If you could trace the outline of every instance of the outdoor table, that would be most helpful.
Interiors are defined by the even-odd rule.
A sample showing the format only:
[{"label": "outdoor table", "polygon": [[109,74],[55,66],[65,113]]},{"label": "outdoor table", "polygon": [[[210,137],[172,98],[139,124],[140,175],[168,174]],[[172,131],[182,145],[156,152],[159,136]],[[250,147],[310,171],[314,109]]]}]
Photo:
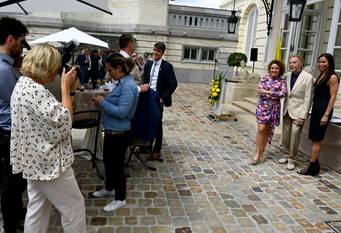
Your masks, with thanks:
[{"label": "outdoor table", "polygon": [[[92,110],[98,110],[98,108],[94,103],[92,99],[92,98],[97,96],[101,96],[105,97],[109,92],[102,89],[87,89],[83,91],[81,91],[77,90],[73,101],[73,106],[74,112]],[[83,140],[81,144],[82,148],[86,148],[92,151],[94,147],[96,128],[90,128],[88,129],[87,129]],[[103,133],[102,135],[103,128],[101,123],[100,128],[100,130],[97,147],[96,157],[100,159],[103,157]],[[91,113],[87,114],[82,114],[74,116],[74,120],[78,120],[82,118],[87,118],[91,117]]]}]

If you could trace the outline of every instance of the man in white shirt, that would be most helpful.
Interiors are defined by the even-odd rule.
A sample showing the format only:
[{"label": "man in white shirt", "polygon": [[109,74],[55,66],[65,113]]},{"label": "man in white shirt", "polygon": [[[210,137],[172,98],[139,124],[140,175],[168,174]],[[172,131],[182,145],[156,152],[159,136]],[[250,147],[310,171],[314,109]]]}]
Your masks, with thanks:
[{"label": "man in white shirt", "polygon": [[153,160],[163,161],[163,158],[161,154],[161,150],[163,134],[162,125],[163,112],[164,106],[169,108],[172,104],[172,99],[171,97],[177,86],[177,82],[173,67],[171,64],[164,60],[162,58],[166,49],[166,45],[162,42],[158,42],[154,44],[153,53],[153,61],[147,61],[144,67],[143,81],[143,85],[141,85],[141,92],[145,92],[150,88],[157,92],[160,97],[160,120],[157,129],[156,138],[154,144],[152,148],[152,152],[149,158]]},{"label": "man in white shirt", "polygon": [[[119,39],[119,43],[120,49],[119,53],[124,57],[129,59],[134,52],[135,48],[135,44],[133,36],[130,34],[122,34]],[[134,80],[137,85],[141,84],[141,73],[136,64],[135,66],[131,72],[130,74],[134,77]]]}]

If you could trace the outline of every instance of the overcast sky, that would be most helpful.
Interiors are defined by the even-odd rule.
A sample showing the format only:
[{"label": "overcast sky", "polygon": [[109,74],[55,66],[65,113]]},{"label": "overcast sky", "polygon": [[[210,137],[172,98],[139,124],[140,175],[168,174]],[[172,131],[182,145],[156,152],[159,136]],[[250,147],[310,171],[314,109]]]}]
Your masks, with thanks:
[{"label": "overcast sky", "polygon": [[204,7],[215,8],[219,8],[219,3],[220,5],[221,0],[173,0],[175,1],[170,1],[171,4],[182,5],[195,6]]}]

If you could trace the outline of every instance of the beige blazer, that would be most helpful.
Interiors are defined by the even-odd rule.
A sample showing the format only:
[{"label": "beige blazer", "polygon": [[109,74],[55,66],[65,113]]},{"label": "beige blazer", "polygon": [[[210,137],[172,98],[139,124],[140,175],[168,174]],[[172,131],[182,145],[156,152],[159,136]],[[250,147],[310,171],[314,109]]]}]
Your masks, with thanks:
[{"label": "beige blazer", "polygon": [[288,93],[284,100],[283,109],[283,116],[288,112],[290,117],[293,119],[297,119],[299,118],[306,119],[311,106],[313,93],[313,89],[314,77],[309,73],[303,70],[302,71],[296,81],[292,90],[290,90],[290,86],[291,76],[292,72],[289,72],[284,75],[287,83]]}]

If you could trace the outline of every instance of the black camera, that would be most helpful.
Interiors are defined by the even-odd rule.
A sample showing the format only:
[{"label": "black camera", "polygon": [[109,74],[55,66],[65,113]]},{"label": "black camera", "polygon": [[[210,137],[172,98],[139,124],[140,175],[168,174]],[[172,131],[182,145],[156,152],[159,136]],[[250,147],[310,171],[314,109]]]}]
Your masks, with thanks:
[{"label": "black camera", "polygon": [[[64,67],[66,71],[66,72],[70,70],[73,67],[69,62],[72,57],[75,50],[79,45],[79,42],[75,40],[71,40],[70,42],[66,43],[63,47],[59,47],[58,49],[62,56],[62,65],[59,73],[61,74],[63,70]],[[77,73],[77,78],[79,73],[79,68],[76,69]]]}]

